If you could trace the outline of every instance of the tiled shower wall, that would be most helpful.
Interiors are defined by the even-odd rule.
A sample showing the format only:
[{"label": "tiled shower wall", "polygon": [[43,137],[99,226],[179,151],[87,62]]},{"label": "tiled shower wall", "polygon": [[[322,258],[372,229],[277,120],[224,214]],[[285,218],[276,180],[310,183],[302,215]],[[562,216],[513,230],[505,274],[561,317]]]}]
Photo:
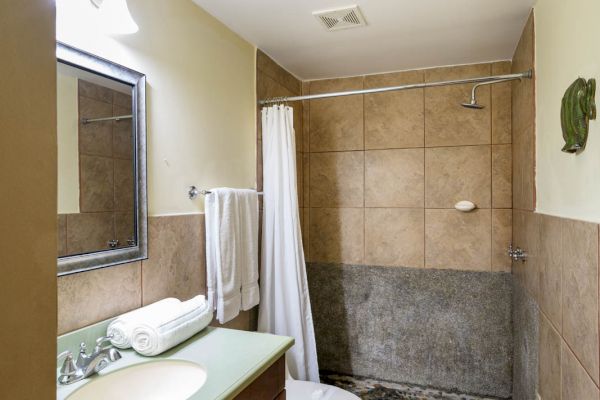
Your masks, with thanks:
[{"label": "tiled shower wall", "polygon": [[[510,271],[510,263],[505,253],[511,237],[511,148],[510,83],[480,87],[477,100],[486,107],[481,110],[464,109],[461,104],[469,99],[472,84],[317,100],[304,103],[303,140],[303,195],[304,233],[307,260],[318,262],[489,271]],[[490,63],[305,82],[303,92],[313,94],[509,73],[510,62]],[[453,206],[460,200],[470,200],[479,207],[472,213],[459,213]]]},{"label": "tiled shower wall", "polygon": [[[529,256],[526,263],[513,262],[514,288],[514,358],[513,399],[518,400],[536,400],[536,390],[544,400],[598,399],[600,395],[599,300],[598,274],[599,258],[599,224],[535,213],[535,85],[533,80],[513,84],[513,216],[513,236],[515,244],[525,249]],[[525,28],[513,60],[513,70],[520,71],[534,67],[535,48],[534,19],[532,14]],[[556,157],[572,157],[556,148]]]},{"label": "tiled shower wall", "polygon": [[80,213],[58,214],[58,256],[78,254],[107,249],[109,240],[117,239],[120,247],[126,247],[129,239],[132,239],[134,229],[133,208],[134,186],[132,152],[132,129],[131,120],[97,122],[89,124],[82,124],[82,118],[98,118],[131,114],[132,99],[129,95],[79,79],[78,84],[78,138],[80,195],[79,199]]}]

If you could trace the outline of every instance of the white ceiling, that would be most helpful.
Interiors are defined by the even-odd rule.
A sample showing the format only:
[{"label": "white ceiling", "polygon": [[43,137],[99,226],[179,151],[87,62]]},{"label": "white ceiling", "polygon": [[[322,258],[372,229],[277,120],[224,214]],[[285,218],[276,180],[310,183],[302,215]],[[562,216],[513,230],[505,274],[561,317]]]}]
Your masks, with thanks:
[{"label": "white ceiling", "polygon": [[[382,72],[511,59],[534,0],[192,0],[197,4],[247,40],[265,52],[281,65],[301,79],[314,79],[377,73]],[[367,22],[367,27],[327,32],[311,12],[353,5],[358,4]]]}]

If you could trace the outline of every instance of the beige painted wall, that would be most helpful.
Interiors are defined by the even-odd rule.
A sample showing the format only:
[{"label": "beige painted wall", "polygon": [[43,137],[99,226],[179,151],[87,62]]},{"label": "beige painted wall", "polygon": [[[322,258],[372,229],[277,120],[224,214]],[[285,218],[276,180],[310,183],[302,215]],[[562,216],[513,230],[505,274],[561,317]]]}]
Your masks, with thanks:
[{"label": "beige painted wall", "polygon": [[78,128],[78,106],[77,101],[78,95],[77,82],[77,78],[58,73],[57,76],[57,114],[58,158],[58,186],[60,189],[58,192],[58,214],[79,213],[79,171]]},{"label": "beige painted wall", "polygon": [[147,74],[148,125],[149,215],[158,215],[203,212],[203,198],[191,202],[186,195],[189,184],[207,188],[218,186],[255,187],[255,48],[249,44],[189,0],[165,0],[153,1],[151,6],[144,0],[128,0],[129,9],[140,29],[136,34],[110,37],[97,33],[92,22],[86,20],[91,6],[88,1],[62,0],[58,3],[80,8],[74,27],[67,23],[59,25],[58,39],[69,44]]},{"label": "beige painted wall", "polygon": [[598,222],[600,221],[600,179],[598,173],[600,169],[600,120],[591,122],[589,139],[586,150],[581,155],[570,155],[560,151],[563,145],[560,117],[561,100],[565,90],[577,77],[600,79],[600,50],[598,46],[600,35],[600,26],[597,19],[600,14],[600,3],[596,0],[539,0],[535,6],[536,24],[537,118],[537,170],[536,174],[537,194],[537,211],[546,214]]},{"label": "beige painted wall", "polygon": [[0,303],[2,307],[2,328],[0,332],[0,399],[50,399],[55,397],[56,317],[56,76],[55,60],[54,2],[49,0],[31,0],[27,1],[5,1],[0,4],[0,26],[2,30],[0,52],[4,57],[0,67],[3,94],[0,98],[0,183],[3,189],[0,198],[1,219],[0,228]]}]

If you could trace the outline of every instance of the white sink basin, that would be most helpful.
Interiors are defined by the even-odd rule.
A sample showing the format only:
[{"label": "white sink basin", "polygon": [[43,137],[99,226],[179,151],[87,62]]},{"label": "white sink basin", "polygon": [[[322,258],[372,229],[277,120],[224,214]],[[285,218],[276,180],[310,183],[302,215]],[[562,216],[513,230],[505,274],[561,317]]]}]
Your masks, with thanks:
[{"label": "white sink basin", "polygon": [[139,364],[116,371],[100,377],[97,376],[67,397],[67,400],[102,400],[106,399],[117,400],[162,400],[166,399],[173,400],[186,400],[204,385],[207,376],[205,368],[195,363],[178,360],[158,360]]}]

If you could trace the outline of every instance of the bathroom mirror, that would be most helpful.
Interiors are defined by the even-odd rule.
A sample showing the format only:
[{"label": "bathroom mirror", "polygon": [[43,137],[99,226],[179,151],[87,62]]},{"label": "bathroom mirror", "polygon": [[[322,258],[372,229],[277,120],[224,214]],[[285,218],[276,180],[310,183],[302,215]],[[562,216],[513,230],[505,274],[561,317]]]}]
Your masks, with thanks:
[{"label": "bathroom mirror", "polygon": [[147,257],[146,134],[145,99],[145,76],[140,73],[64,44],[57,43],[57,110],[58,158],[58,275],[66,274],[139,260]]}]

